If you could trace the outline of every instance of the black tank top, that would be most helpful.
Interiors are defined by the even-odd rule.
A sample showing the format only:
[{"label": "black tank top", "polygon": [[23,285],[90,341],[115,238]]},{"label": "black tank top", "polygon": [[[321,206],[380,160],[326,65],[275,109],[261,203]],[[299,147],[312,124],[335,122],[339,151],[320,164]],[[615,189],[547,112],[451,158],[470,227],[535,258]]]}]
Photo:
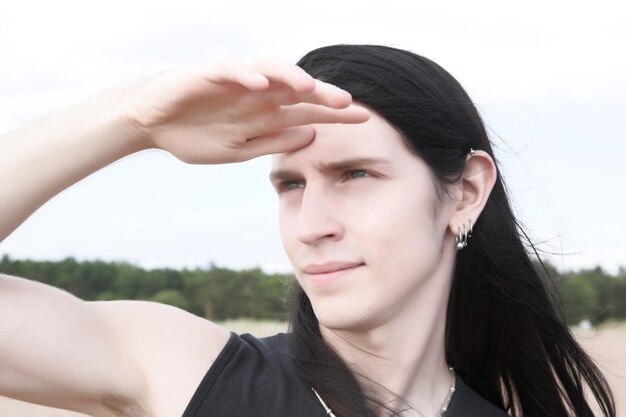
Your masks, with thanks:
[{"label": "black tank top", "polygon": [[[232,331],[229,340],[208,371],[193,396],[182,417],[327,417],[325,410],[311,389],[297,377],[294,366],[289,359],[287,340],[289,334],[281,333],[267,338],[257,338],[249,334],[238,335]],[[445,417],[504,417],[508,415],[476,394],[457,376],[456,389]]]}]

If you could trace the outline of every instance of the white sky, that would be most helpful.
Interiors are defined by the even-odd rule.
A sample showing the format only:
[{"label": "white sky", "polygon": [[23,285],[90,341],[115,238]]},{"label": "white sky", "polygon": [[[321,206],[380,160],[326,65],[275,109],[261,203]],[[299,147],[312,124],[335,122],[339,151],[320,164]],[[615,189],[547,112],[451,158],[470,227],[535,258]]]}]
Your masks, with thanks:
[{"label": "white sky", "polygon": [[[434,59],[461,81],[479,107],[490,131],[518,215],[544,250],[568,254],[550,258],[565,269],[601,265],[614,274],[620,264],[626,267],[626,198],[622,188],[626,177],[626,143],[623,125],[626,118],[626,15],[617,2],[528,1],[523,3],[487,1],[458,2],[276,1],[129,1],[89,2],[63,1],[27,1],[4,3],[0,17],[0,133],[74,103],[117,82],[152,74],[181,64],[233,58],[246,62],[265,55],[293,62],[315,47],[338,43],[379,43],[408,49]],[[289,263],[282,249],[277,226],[277,201],[268,181],[269,157],[229,166],[188,166],[159,151],[146,151],[118,162],[63,192],[42,208],[0,245],[0,253],[19,258],[58,259],[71,255],[83,259],[125,260],[148,267],[205,267],[211,262],[238,269],[259,266],[268,271],[290,271]]]}]

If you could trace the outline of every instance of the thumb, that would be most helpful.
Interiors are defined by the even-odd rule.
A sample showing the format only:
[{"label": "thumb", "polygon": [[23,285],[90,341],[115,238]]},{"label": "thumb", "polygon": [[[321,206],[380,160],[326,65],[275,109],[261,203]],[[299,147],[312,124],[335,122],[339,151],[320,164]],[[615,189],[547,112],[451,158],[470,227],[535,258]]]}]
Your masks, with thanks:
[{"label": "thumb", "polygon": [[291,152],[306,146],[312,142],[315,136],[315,129],[311,126],[297,126],[284,129],[278,132],[267,134],[250,139],[240,151],[240,158],[242,162],[256,157],[269,154]]}]

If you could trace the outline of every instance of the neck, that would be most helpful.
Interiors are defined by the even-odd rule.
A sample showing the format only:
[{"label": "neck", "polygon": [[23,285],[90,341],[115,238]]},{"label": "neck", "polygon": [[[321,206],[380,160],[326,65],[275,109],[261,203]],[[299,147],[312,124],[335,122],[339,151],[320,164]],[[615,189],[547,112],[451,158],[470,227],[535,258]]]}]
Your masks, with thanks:
[{"label": "neck", "polygon": [[392,320],[371,328],[355,330],[344,330],[330,329],[320,325],[320,330],[324,339],[351,368],[364,385],[368,378],[398,396],[408,403],[392,403],[394,408],[409,409],[402,416],[438,416],[441,408],[449,393],[451,382],[451,375],[445,359],[445,336],[446,314],[452,268],[452,262],[441,262],[451,266],[437,271],[424,284],[418,295]]}]

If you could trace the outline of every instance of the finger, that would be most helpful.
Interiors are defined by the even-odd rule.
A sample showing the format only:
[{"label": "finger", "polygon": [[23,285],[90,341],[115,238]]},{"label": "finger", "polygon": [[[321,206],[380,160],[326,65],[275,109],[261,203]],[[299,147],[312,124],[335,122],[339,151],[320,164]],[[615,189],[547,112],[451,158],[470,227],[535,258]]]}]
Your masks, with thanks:
[{"label": "finger", "polygon": [[305,93],[314,91],[316,87],[315,80],[307,73],[299,67],[295,65],[271,59],[263,59],[257,61],[253,66],[266,77],[272,81],[283,83],[289,86],[299,93]]},{"label": "finger", "polygon": [[342,109],[334,109],[318,105],[306,103],[300,103],[295,105],[283,107],[274,118],[273,123],[277,126],[281,128],[292,126],[305,125],[316,123],[361,123],[367,121],[371,115],[369,110],[359,105],[353,104],[346,108]]},{"label": "finger", "polygon": [[289,86],[284,84],[272,81],[269,88],[261,93],[263,100],[267,100],[277,106],[286,105],[293,105],[301,102],[326,106],[334,108],[344,108],[350,105],[352,101],[350,93],[330,84],[315,79],[315,91],[308,93],[299,93]]},{"label": "finger", "polygon": [[315,80],[315,89],[312,93],[298,94],[297,97],[299,101],[303,102],[328,106],[334,108],[344,108],[348,106],[352,103],[352,97],[350,93],[336,86],[319,80]]},{"label": "finger", "polygon": [[208,66],[204,66],[200,68],[203,77],[211,82],[220,83],[238,83],[251,90],[256,91],[261,91],[267,89],[269,82],[268,78],[257,70],[236,61],[225,61]]},{"label": "finger", "polygon": [[239,161],[245,161],[259,156],[277,153],[291,152],[306,146],[312,142],[315,136],[315,132],[312,126],[298,126],[284,129],[278,132],[264,135],[255,138],[249,139],[245,146],[240,150]]}]

